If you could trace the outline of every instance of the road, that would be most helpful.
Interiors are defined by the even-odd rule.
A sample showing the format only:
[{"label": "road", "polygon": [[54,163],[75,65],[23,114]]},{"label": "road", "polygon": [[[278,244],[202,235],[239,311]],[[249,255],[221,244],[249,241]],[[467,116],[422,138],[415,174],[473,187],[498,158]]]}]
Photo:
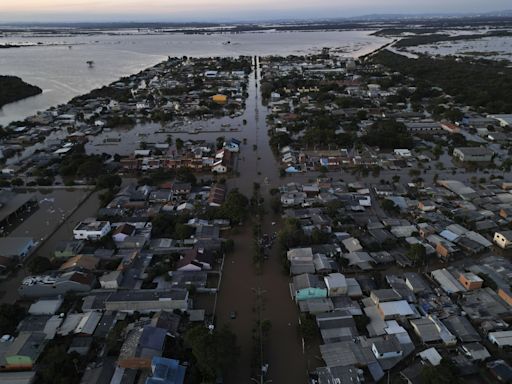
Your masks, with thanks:
[{"label": "road", "polygon": [[[235,242],[235,253],[226,257],[217,305],[216,318],[218,326],[228,325],[236,335],[241,349],[238,363],[231,371],[226,379],[226,383],[240,384],[254,382],[251,378],[251,360],[259,349],[254,343],[252,336],[257,320],[257,298],[255,292],[259,287],[263,293],[262,318],[271,322],[271,328],[264,351],[263,362],[270,364],[266,380],[271,380],[275,383],[307,383],[307,366],[306,359],[302,351],[302,343],[298,333],[298,310],[290,295],[288,275],[284,273],[275,247],[271,250],[269,260],[265,261],[261,271],[257,270],[252,259],[254,252],[252,226],[248,223],[233,238]],[[261,185],[260,193],[265,200],[264,204],[267,213],[262,221],[262,232],[269,234],[279,229],[280,218],[273,215],[270,206],[270,188],[280,185],[279,167],[270,148],[265,121],[266,109],[261,103],[257,83],[260,73],[259,60],[255,58],[255,69],[248,86],[249,97],[247,101],[245,118],[249,121],[243,133],[248,143],[242,147],[241,159],[238,165],[239,177],[229,180],[229,188],[239,188],[241,192],[248,196],[252,195],[254,181]],[[232,311],[237,311],[237,319],[231,319],[228,314]],[[271,222],[277,223],[274,227]]]}]

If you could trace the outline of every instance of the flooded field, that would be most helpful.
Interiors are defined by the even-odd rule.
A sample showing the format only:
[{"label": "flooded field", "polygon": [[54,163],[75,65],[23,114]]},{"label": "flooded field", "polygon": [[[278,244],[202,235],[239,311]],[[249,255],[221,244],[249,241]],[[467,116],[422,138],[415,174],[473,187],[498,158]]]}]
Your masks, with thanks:
[{"label": "flooded field", "polygon": [[442,42],[434,44],[422,45],[408,48],[408,51],[412,53],[421,53],[431,55],[439,55],[441,56],[454,55],[479,58],[483,58],[495,60],[512,60],[512,37],[491,37],[487,38],[469,40]]}]

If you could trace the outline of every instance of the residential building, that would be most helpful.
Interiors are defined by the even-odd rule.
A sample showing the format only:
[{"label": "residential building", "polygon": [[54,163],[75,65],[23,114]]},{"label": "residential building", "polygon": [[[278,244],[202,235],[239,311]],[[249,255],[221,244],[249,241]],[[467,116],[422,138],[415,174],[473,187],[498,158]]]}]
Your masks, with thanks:
[{"label": "residential building", "polygon": [[106,236],[111,230],[110,222],[106,221],[88,221],[86,222],[81,222],[77,225],[73,231],[74,238],[77,240],[98,240]]},{"label": "residential building", "polygon": [[460,274],[459,278],[459,282],[463,285],[466,290],[472,290],[481,288],[483,283],[483,279],[473,273],[469,272],[465,272]]},{"label": "residential building", "polygon": [[506,231],[495,232],[493,239],[494,244],[503,249],[507,249],[511,247],[512,245],[512,231],[508,230]]},{"label": "residential building", "polygon": [[146,379],[145,384],[183,384],[186,370],[186,367],[179,364],[178,360],[164,358],[155,356],[151,362],[151,367],[152,375]]},{"label": "residential building", "polygon": [[459,147],[454,149],[453,153],[453,157],[457,159],[462,162],[488,162],[492,161],[492,156],[493,158],[494,152],[486,147]]}]

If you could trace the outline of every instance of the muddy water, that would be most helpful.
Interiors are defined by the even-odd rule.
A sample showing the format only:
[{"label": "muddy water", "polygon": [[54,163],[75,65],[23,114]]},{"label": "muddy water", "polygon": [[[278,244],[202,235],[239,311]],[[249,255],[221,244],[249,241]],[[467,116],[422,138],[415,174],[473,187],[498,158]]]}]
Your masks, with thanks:
[{"label": "muddy water", "polygon": [[[36,194],[39,202],[39,209],[12,232],[10,236],[31,237],[40,242],[45,239],[47,239],[37,250],[34,254],[40,256],[48,257],[52,255],[58,242],[73,239],[72,231],[78,222],[95,215],[100,206],[100,204],[97,191],[83,201],[89,191],[81,190],[68,191],[66,190],[56,190],[49,193],[39,192]],[[0,303],[14,303],[19,297],[17,290],[23,278],[29,275],[29,271],[24,268],[18,271],[16,275],[11,277],[6,281],[0,283]],[[78,209],[71,213],[82,201],[83,202]]]},{"label": "muddy water", "polygon": [[[283,273],[276,249],[272,249],[269,260],[265,262],[261,273],[257,272],[252,261],[254,251],[251,225],[247,224],[235,238],[235,253],[226,258],[216,313],[216,318],[219,325],[227,324],[236,333],[241,349],[239,364],[232,370],[226,379],[226,383],[251,383],[250,371],[253,345],[252,334],[257,319],[255,290],[259,288],[263,289],[263,309],[262,318],[270,321],[272,326],[264,353],[263,362],[270,364],[267,379],[277,383],[305,383],[307,378],[307,363],[302,351],[301,340],[298,335],[298,313],[297,308],[291,298],[289,288],[289,277]],[[261,103],[258,89],[256,85],[260,78],[259,61],[255,59],[255,71],[251,76],[249,87],[249,96],[245,115],[248,122],[248,129],[244,131],[244,136],[247,140],[247,145],[243,146],[238,168],[240,177],[228,180],[230,188],[237,187],[246,195],[252,195],[253,182],[260,182],[261,192],[264,198],[267,212],[271,212],[269,205],[269,189],[279,184],[278,166],[270,149],[265,121],[266,109]],[[264,217],[262,228],[263,233],[271,233],[279,228],[279,218],[270,213]],[[231,311],[237,311],[237,318],[233,320],[229,315]],[[278,222],[272,227],[272,221]],[[257,147],[253,151],[254,143]]]}]

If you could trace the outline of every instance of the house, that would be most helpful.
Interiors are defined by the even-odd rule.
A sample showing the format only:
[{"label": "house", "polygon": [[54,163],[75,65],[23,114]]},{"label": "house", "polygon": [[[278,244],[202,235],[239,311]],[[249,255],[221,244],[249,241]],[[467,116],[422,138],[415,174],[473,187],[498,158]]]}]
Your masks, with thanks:
[{"label": "house", "polygon": [[214,258],[212,253],[204,249],[195,248],[190,250],[185,251],[182,258],[176,263],[176,271],[190,271],[211,270],[214,262]]},{"label": "house", "polygon": [[347,281],[344,275],[340,273],[332,273],[324,277],[324,281],[327,291],[329,297],[333,297],[342,295],[346,295],[348,291]]},{"label": "house", "polygon": [[88,255],[78,255],[69,259],[60,266],[59,271],[66,272],[64,271],[78,270],[82,270],[91,271],[95,270],[97,265],[99,261],[96,257]]},{"label": "house", "polygon": [[459,278],[459,282],[463,285],[466,290],[472,290],[481,288],[483,284],[483,279],[473,273],[469,272],[465,272],[460,274]]},{"label": "house", "polygon": [[492,161],[492,156],[493,158],[494,152],[486,147],[458,147],[453,150],[453,156],[457,159],[462,162],[488,162]]},{"label": "house", "polygon": [[508,347],[512,346],[512,331],[499,331],[497,332],[489,332],[487,336],[489,341],[499,347],[499,348]]},{"label": "house", "polygon": [[16,261],[22,261],[27,256],[34,245],[34,242],[32,238],[24,237],[12,237],[0,237],[0,256]]},{"label": "house", "polygon": [[318,384],[350,383],[356,384],[364,382],[364,374],[363,370],[359,369],[354,366],[328,366],[326,367],[321,367],[317,368],[315,373],[318,379]]},{"label": "house", "polygon": [[73,233],[75,240],[98,240],[106,236],[111,230],[110,222],[106,221],[84,221],[86,222],[81,222],[74,228]]},{"label": "house", "polygon": [[330,312],[322,313],[316,315],[316,321],[324,343],[333,343],[342,341],[351,340],[358,335],[357,327],[353,316],[347,311],[334,311]]},{"label": "house", "polygon": [[155,312],[164,310],[171,311],[178,309],[185,312],[188,308],[188,291],[183,289],[168,289],[164,291],[154,290],[129,290],[92,294],[84,298],[84,302],[82,306],[82,311],[99,311],[103,310],[112,311],[117,311],[129,313],[138,312],[144,313]]},{"label": "house", "polygon": [[106,289],[118,289],[122,281],[123,277],[123,272],[119,270],[117,270],[105,274],[98,279],[100,284],[101,288]]},{"label": "house", "polygon": [[18,290],[19,296],[30,298],[54,297],[71,292],[88,292],[95,286],[96,280],[93,274],[89,272],[71,271],[57,276],[45,275],[47,276],[31,276],[24,279]]},{"label": "house", "polygon": [[32,304],[27,312],[32,315],[54,315],[58,311],[61,306],[63,302],[63,298],[58,298],[54,299],[45,299],[39,300]]},{"label": "house", "polygon": [[472,343],[464,344],[461,347],[461,348],[465,355],[472,361],[476,362],[485,360],[491,357],[491,356],[487,349],[481,344],[477,342]]},{"label": "house", "polygon": [[511,247],[512,245],[512,231],[508,230],[509,231],[505,231],[495,232],[493,239],[494,244],[503,249],[507,249]]},{"label": "house", "polygon": [[418,207],[421,211],[426,212],[436,211],[436,206],[432,201],[428,200],[423,200],[418,203]]},{"label": "house", "polygon": [[147,325],[142,328],[136,328],[131,331],[126,338],[122,346],[117,363],[119,367],[127,369],[150,369],[153,357],[160,357],[164,349],[167,330]]},{"label": "house", "polygon": [[501,288],[501,286],[498,290],[498,296],[509,305],[512,306],[512,291],[508,288]]},{"label": "house", "polygon": [[136,231],[136,227],[132,225],[127,223],[124,223],[119,226],[115,228],[112,234],[112,238],[116,243],[125,241],[128,237],[134,236]]},{"label": "house", "polygon": [[83,240],[74,240],[70,241],[62,241],[57,244],[54,251],[54,257],[58,259],[65,259],[70,258],[79,254],[82,250],[85,244]]},{"label": "house", "polygon": [[11,342],[8,341],[9,344],[6,349],[0,352],[0,370],[17,371],[29,371],[31,370],[46,346],[46,334],[42,332],[22,332]]},{"label": "house", "polygon": [[512,367],[503,360],[495,360],[488,363],[486,365],[489,370],[494,377],[498,380],[503,383],[512,383]]},{"label": "house", "polygon": [[183,384],[186,370],[186,367],[179,364],[177,360],[154,356],[151,362],[151,371],[152,373],[150,377],[146,378],[145,384]]},{"label": "house", "polygon": [[378,304],[377,307],[378,312],[383,320],[391,320],[415,316],[415,312],[414,311],[406,300],[399,300],[397,301],[383,302]]},{"label": "house", "polygon": [[298,275],[293,277],[292,288],[292,292],[294,292],[294,297],[296,301],[306,300],[310,299],[323,298],[327,297],[327,290],[326,286],[324,282],[321,278],[316,275],[305,273],[307,274]]},{"label": "house", "polygon": [[226,188],[224,185],[217,183],[211,189],[208,196],[208,202],[209,206],[218,207],[222,205],[224,203],[226,195]]},{"label": "house", "polygon": [[378,360],[385,359],[401,357],[403,355],[403,351],[399,342],[395,337],[388,337],[390,338],[385,338],[381,340],[375,340],[372,344],[371,349],[374,355]]},{"label": "house", "polygon": [[426,317],[412,320],[410,320],[410,323],[415,332],[424,344],[434,343],[438,343],[442,342],[446,345],[456,345],[456,339],[454,335],[450,333],[450,332],[443,323],[438,320],[435,316]]}]

